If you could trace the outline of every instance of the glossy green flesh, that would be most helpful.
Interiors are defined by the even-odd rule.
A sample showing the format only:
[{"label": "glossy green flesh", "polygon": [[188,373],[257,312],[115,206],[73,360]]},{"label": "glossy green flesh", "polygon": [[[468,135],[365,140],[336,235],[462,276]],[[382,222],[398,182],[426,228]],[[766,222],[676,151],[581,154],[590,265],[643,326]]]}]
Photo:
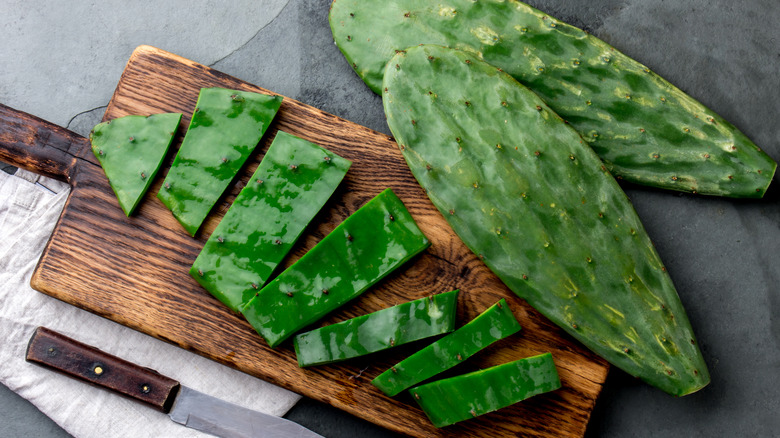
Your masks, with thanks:
[{"label": "glossy green flesh", "polygon": [[423,298],[388,308],[300,334],[293,339],[298,362],[301,367],[330,363],[365,355],[432,336],[450,332],[454,329],[458,290]]},{"label": "glossy green flesh", "polygon": [[694,391],[709,383],[708,373],[676,290],[630,202],[590,148],[535,95],[506,74],[464,52],[436,46],[417,46],[393,58],[387,71],[383,101],[389,125],[413,174],[462,240],[515,293],[602,357],[628,372],[672,394],[681,395]]},{"label": "glossy green flesh", "polygon": [[212,294],[234,311],[238,311],[266,282],[310,222],[339,185],[352,163],[310,142],[279,130],[256,172],[241,192],[209,238],[190,270],[190,275]]},{"label": "glossy green flesh", "polygon": [[571,124],[599,155],[612,174],[627,181],[661,188],[729,197],[762,197],[776,169],[776,163],[731,124],[642,65],[593,36],[515,0],[446,0],[434,2],[411,0],[376,1],[362,0],[335,0],[330,11],[330,22],[335,41],[355,70],[376,93],[381,94],[384,67],[396,51],[422,43],[443,45],[470,51],[507,72],[536,93],[557,113]]},{"label": "glossy green flesh", "polygon": [[442,427],[479,416],[511,405],[535,395],[555,390],[562,386],[551,353],[538,355],[467,374],[433,382],[410,389],[410,392],[435,426]]},{"label": "glossy green flesh", "polygon": [[270,346],[274,347],[289,337],[357,296],[415,255],[428,247],[430,243],[419,229],[404,205],[390,189],[386,189],[346,219],[294,264],[265,286],[242,310],[244,316]]},{"label": "glossy green flesh", "polygon": [[256,146],[273,119],[281,104],[283,97],[218,88],[208,88],[201,90],[187,133],[157,196],[172,212],[188,233],[194,236],[211,209],[225,190]]},{"label": "glossy green flesh", "polygon": [[133,213],[154,179],[166,154],[178,127],[182,114],[176,113],[165,113],[146,116],[132,115],[97,124],[90,133],[92,150],[104,170],[121,207],[128,217]]},{"label": "glossy green flesh", "polygon": [[375,378],[372,383],[389,396],[393,396],[408,388],[455,366],[495,342],[519,331],[521,327],[503,298],[496,304],[453,333],[444,337],[415,353]]}]

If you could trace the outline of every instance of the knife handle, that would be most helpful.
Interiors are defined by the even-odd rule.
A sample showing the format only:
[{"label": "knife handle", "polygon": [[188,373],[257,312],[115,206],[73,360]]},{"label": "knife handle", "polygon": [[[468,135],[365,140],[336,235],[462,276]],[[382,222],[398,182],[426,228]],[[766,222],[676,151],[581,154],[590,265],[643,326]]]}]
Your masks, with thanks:
[{"label": "knife handle", "polygon": [[67,337],[59,333],[44,327],[38,327],[33,334],[28,345],[26,356],[27,361],[47,366],[75,378],[83,380],[114,391],[146,404],[165,413],[169,413],[180,386],[178,382],[161,374],[154,370],[137,365]]},{"label": "knife handle", "polygon": [[39,118],[4,105],[0,103],[0,161],[73,184],[72,178],[81,161],[76,156],[91,151],[89,140],[71,131]]}]

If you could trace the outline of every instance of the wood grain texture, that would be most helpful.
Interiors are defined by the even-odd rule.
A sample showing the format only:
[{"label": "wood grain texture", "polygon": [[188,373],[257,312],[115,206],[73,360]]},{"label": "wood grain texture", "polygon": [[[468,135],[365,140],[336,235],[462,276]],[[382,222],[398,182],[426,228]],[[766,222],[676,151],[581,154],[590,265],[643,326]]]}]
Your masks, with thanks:
[{"label": "wood grain texture", "polygon": [[[69,201],[33,277],[33,287],[52,296],[240,370],[338,408],[395,431],[414,436],[514,436],[581,437],[609,369],[605,362],[584,348],[510,292],[454,234],[411,175],[393,139],[286,97],[277,118],[230,190],[221,199],[195,238],[190,237],[155,197],[164,175],[159,176],[133,217],[125,217],[89,149],[79,148]],[[345,180],[296,245],[283,268],[301,256],[346,217],[388,186],[400,197],[432,244],[429,249],[364,294],[316,325],[329,324],[414,299],[459,288],[458,327],[505,297],[524,330],[490,347],[449,373],[461,373],[550,351],[559,370],[563,389],[522,402],[509,408],[439,430],[435,429],[408,395],[387,398],[369,382],[377,375],[420,347],[419,343],[332,365],[299,369],[290,340],[271,350],[242,317],[231,312],[189,277],[188,269],[227,208],[254,171],[278,129],[302,137],[353,161]],[[274,94],[178,56],[144,45],[133,52],[104,117],[104,121],[129,114],[183,112],[181,133],[185,130],[201,87],[223,87]],[[182,138],[180,133],[161,172],[165,174]]]}]

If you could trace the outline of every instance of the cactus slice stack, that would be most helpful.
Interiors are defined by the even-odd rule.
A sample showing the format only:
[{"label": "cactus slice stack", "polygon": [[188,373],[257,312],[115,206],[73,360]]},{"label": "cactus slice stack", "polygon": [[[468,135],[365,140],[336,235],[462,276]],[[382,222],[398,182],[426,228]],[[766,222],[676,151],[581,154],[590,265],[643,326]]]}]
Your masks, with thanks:
[{"label": "cactus slice stack", "polygon": [[432,382],[410,389],[411,394],[435,426],[442,427],[479,416],[512,405],[533,396],[558,389],[562,386],[551,353],[545,353],[466,374]]},{"label": "cactus slice stack", "polygon": [[397,0],[334,0],[329,17],[335,42],[359,76],[379,95],[382,91],[382,77],[386,63],[396,52],[422,43],[442,45],[465,50],[505,71],[537,94],[557,113],[575,128],[600,157],[615,177],[634,183],[673,190],[719,196],[758,198],[763,196],[775,173],[776,163],[733,125],[644,66],[590,34],[515,0],[449,0],[437,1]]},{"label": "cactus slice stack", "polygon": [[219,300],[236,312],[263,286],[310,222],[337,188],[350,167],[351,162],[310,142],[279,130],[257,169],[209,238],[190,270],[190,275]]},{"label": "cactus slice stack", "polygon": [[120,206],[127,216],[131,216],[153,181],[169,148],[183,114],[175,113],[163,113],[148,116],[132,115],[122,117],[96,125],[89,134],[92,151],[100,163],[118,200]]},{"label": "cactus slice stack", "polygon": [[386,189],[347,218],[297,261],[259,291],[240,311],[270,346],[274,347],[292,335],[361,294],[370,287],[430,245],[430,241],[425,237],[404,205],[391,189]]},{"label": "cactus slice stack", "polygon": [[457,302],[458,290],[414,300],[297,335],[294,339],[294,346],[299,365],[303,367],[331,363],[365,355],[441,334],[448,333],[454,330]]},{"label": "cactus slice stack", "polygon": [[505,300],[500,301],[454,332],[423,348],[381,374],[372,380],[372,384],[389,396],[394,396],[406,389],[438,374],[461,363],[481,350],[499,340],[518,332],[521,327]]},{"label": "cactus slice stack", "polygon": [[213,206],[236,175],[258,143],[278,111],[283,97],[219,88],[204,88],[200,92],[188,130],[180,148],[157,196],[172,213],[190,235],[194,236]]},{"label": "cactus slice stack", "polygon": [[392,57],[384,77],[383,103],[389,126],[412,172],[435,205],[466,245],[515,293],[600,356],[620,368],[671,394],[682,395],[698,390],[709,382],[708,372],[687,317],[672,281],[630,202],[600,160],[581,137],[532,92],[504,72],[469,53],[439,46],[424,45],[411,48]]}]

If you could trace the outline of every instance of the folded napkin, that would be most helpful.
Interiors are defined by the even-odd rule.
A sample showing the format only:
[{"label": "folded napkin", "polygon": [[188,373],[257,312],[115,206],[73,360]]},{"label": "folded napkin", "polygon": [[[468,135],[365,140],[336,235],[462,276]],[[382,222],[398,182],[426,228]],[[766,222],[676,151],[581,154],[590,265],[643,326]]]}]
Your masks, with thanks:
[{"label": "folded napkin", "polygon": [[24,360],[27,343],[35,328],[42,325],[117,356],[156,370],[179,381],[184,385],[252,409],[279,416],[283,415],[300,399],[299,395],[163,342],[35,291],[29,285],[33,271],[67,199],[69,188],[66,184],[18,169],[14,176],[0,171],[0,340],[0,382],[31,402],[74,437],[183,437],[208,436],[172,422],[165,415],[138,403],[110,392],[73,379]]}]

